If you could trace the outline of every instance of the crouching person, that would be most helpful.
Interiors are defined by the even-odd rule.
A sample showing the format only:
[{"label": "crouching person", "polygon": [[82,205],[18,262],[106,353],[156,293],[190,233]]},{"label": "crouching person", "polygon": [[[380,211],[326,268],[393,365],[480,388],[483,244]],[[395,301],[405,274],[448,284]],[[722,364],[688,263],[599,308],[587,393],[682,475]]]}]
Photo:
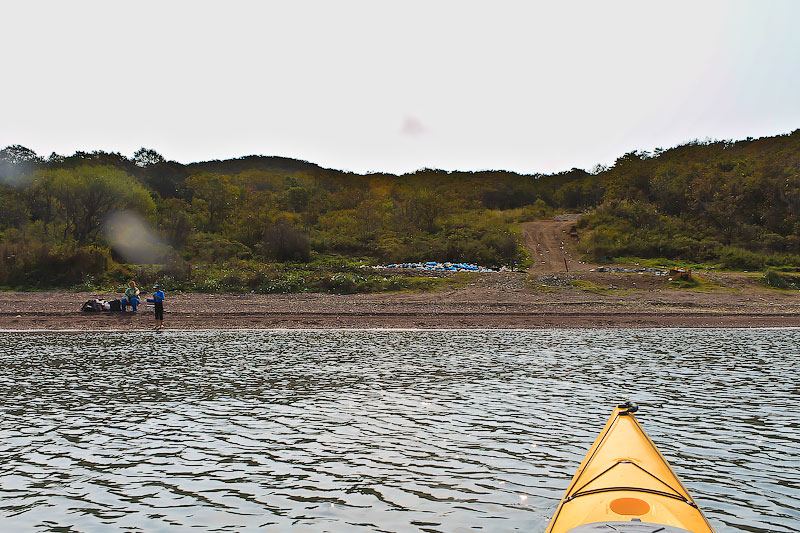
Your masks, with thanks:
[{"label": "crouching person", "polygon": [[140,292],[136,286],[135,281],[130,281],[126,290],[125,289],[124,297],[121,301],[122,312],[127,312],[127,307],[129,304],[132,308],[133,313],[137,313],[138,309],[138,305],[140,302],[139,296]]}]

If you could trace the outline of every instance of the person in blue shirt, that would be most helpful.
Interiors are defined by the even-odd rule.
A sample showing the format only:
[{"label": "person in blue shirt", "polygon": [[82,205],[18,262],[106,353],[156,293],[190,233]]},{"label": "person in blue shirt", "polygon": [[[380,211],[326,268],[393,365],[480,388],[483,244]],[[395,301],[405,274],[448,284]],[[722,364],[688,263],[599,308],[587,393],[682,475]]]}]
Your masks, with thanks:
[{"label": "person in blue shirt", "polygon": [[164,329],[163,322],[164,318],[163,303],[165,296],[164,292],[159,287],[157,283],[153,288],[154,290],[153,297],[155,312],[156,329]]}]

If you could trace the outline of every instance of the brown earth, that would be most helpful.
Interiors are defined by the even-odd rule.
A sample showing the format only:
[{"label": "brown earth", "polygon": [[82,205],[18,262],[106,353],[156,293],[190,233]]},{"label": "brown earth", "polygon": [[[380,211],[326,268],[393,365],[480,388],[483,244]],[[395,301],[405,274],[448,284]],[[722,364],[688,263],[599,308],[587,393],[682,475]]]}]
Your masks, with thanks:
[{"label": "brown earth", "polygon": [[[461,274],[457,287],[433,292],[348,295],[312,294],[267,295],[249,294],[168,294],[165,306],[167,328],[182,329],[359,328],[518,328],[573,327],[739,327],[800,326],[800,293],[796,291],[776,291],[760,286],[757,275],[705,272],[700,274],[701,285],[694,289],[675,288],[665,276],[588,272],[536,274],[530,280],[527,273],[503,273]],[[120,295],[61,291],[0,293],[0,330],[143,330],[153,326],[152,308],[140,307],[140,313],[80,313],[80,305],[92,296],[112,298]]]},{"label": "brown earth", "polygon": [[572,215],[562,215],[550,220],[540,220],[521,224],[521,231],[524,244],[531,254],[533,262],[529,269],[530,274],[588,270],[594,266],[582,262],[578,259],[579,255],[575,248],[575,226],[580,215],[574,214]]}]

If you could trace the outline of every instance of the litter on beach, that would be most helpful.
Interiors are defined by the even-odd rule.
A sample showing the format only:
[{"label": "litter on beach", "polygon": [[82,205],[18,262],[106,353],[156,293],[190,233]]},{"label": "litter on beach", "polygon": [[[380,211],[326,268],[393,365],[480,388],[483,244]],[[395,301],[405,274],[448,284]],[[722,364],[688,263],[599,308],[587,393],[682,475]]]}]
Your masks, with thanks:
[{"label": "litter on beach", "polygon": [[386,269],[408,269],[432,271],[445,272],[509,272],[514,271],[506,266],[498,267],[487,267],[469,263],[463,263],[437,262],[429,261],[427,262],[396,263],[391,264],[366,267],[363,268]]},{"label": "litter on beach", "polygon": [[667,271],[656,268],[646,268],[642,267],[638,268],[622,267],[599,267],[594,269],[590,269],[590,272],[605,272],[628,273],[652,274],[658,276],[663,276],[667,275]]}]

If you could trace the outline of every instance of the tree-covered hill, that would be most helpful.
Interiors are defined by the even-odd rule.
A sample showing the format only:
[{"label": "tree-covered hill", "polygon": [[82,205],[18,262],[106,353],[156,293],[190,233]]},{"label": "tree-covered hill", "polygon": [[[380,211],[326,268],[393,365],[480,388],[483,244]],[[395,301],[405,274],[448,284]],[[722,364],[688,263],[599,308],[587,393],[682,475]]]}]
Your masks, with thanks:
[{"label": "tree-covered hill", "polygon": [[[588,212],[579,222],[580,251],[597,260],[625,257],[661,258],[720,264],[724,267],[754,269],[770,265],[800,266],[800,129],[792,134],[739,141],[693,142],[665,150],[626,153],[608,168],[527,175],[504,171],[459,172],[425,169],[406,175],[348,173],[284,157],[249,156],[230,160],[182,164],[168,160],[153,150],[141,149],[132,157],[98,151],[42,157],[19,144],[0,150],[0,286],[73,285],[90,277],[97,283],[118,281],[143,270],[201,290],[200,278],[215,269],[250,273],[224,287],[250,288],[261,279],[287,278],[287,272],[348,264],[348,258],[376,262],[432,260],[518,266],[525,258],[516,223],[549,216],[557,211]],[[273,290],[295,290],[302,286],[286,283]]]},{"label": "tree-covered hill", "polygon": [[598,258],[604,256],[666,257],[716,263],[733,268],[757,269],[767,265],[798,265],[800,250],[800,129],[788,135],[733,142],[692,143],[651,154],[634,152],[619,158],[614,166],[597,175],[602,197],[586,194],[580,205],[597,209],[581,221],[582,249]]}]

